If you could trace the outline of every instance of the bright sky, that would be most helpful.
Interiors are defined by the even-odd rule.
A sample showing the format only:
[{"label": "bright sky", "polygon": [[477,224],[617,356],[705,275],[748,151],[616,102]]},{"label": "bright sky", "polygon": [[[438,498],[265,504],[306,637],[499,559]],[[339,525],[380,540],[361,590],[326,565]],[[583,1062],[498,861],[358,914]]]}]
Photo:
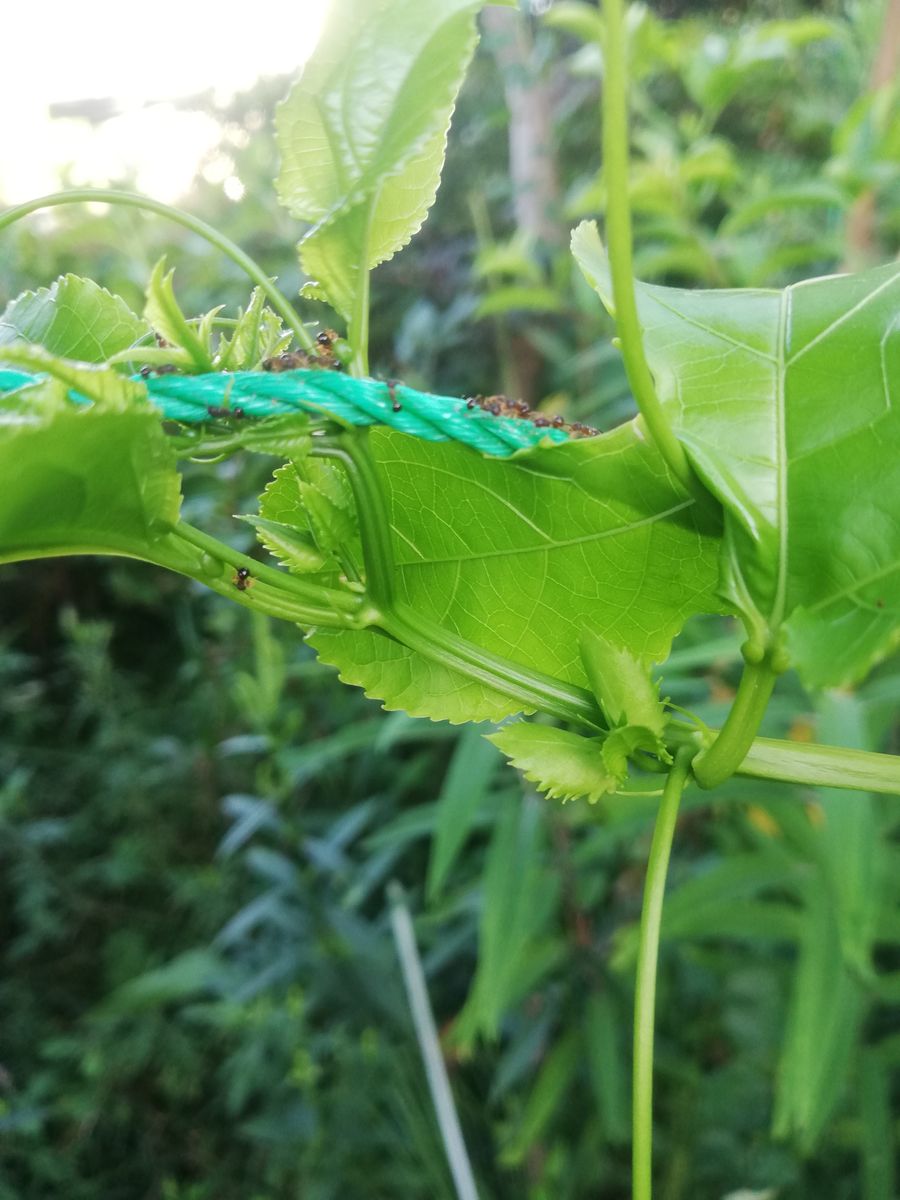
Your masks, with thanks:
[{"label": "bright sky", "polygon": [[[0,203],[17,203],[60,188],[59,169],[68,166],[69,184],[103,186],[127,164],[137,172],[136,188],[162,201],[174,201],[190,182],[203,155],[219,141],[219,127],[206,113],[178,111],[170,101],[213,87],[223,98],[249,87],[262,75],[297,73],[315,45],[330,0],[274,0],[256,7],[252,0],[239,5],[195,0],[158,0],[140,5],[130,0],[33,0],[25,4],[10,4],[3,15],[4,58],[0,78]],[[101,98],[117,100],[120,114],[96,127],[82,120],[48,118],[50,104]],[[242,193],[239,181],[227,175],[221,180],[225,193],[237,201]]]}]

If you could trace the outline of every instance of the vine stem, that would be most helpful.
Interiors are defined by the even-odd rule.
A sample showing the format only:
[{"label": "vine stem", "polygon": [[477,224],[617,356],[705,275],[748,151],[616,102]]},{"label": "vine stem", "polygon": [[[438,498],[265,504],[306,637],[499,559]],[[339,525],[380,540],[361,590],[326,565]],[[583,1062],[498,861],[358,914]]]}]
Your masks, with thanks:
[{"label": "vine stem", "polygon": [[755,738],[736,774],[746,777],[879,793],[900,796],[900,756],[819,744],[762,738]]},{"label": "vine stem", "polygon": [[356,430],[314,444],[314,455],[339,460],[346,471],[355,500],[363,552],[367,596],[377,615],[370,622],[404,645],[429,659],[516,698],[529,711],[539,710],[592,729],[602,728],[602,716],[590,692],[497,655],[427,618],[396,598],[394,584],[395,569],[390,518],[376,464],[371,453],[367,430]]},{"label": "vine stem", "polygon": [[690,773],[694,750],[683,746],[678,752],[664,789],[650,848],[641,915],[635,992],[633,1048],[632,1200],[652,1200],[652,1121],[654,1030],[657,968],[663,903],[668,867],[680,801]]},{"label": "vine stem", "polygon": [[220,250],[245,272],[264,293],[272,306],[305,349],[314,349],[314,341],[288,300],[255,260],[228,238],[209,224],[178,209],[140,194],[114,189],[83,188],[48,194],[9,209],[0,215],[0,231],[20,219],[42,208],[53,207],[71,203],[99,202],[132,207],[162,215],[203,238]]},{"label": "vine stem", "polygon": [[232,548],[182,520],[173,527],[170,536],[184,541],[205,553],[212,559],[246,571],[252,580],[268,584],[286,595],[295,597],[300,603],[318,607],[323,612],[332,615],[332,624],[335,614],[352,622],[354,618],[366,618],[363,598],[355,594],[303,581],[281,569],[271,567]]},{"label": "vine stem", "polygon": [[699,754],[694,764],[694,775],[700,786],[706,789],[715,788],[732,776],[740,767],[753,743],[773,690],[777,675],[766,656],[760,663],[746,662],[734,701],[729,711],[724,724],[710,747]]},{"label": "vine stem", "polygon": [[636,303],[633,274],[631,220],[628,195],[629,155],[627,97],[627,48],[622,0],[604,0],[606,31],[602,109],[603,171],[607,192],[606,231],[616,319],[627,376],[636,402],[650,434],[672,473],[692,496],[704,493],[663,411],[644,352]]}]

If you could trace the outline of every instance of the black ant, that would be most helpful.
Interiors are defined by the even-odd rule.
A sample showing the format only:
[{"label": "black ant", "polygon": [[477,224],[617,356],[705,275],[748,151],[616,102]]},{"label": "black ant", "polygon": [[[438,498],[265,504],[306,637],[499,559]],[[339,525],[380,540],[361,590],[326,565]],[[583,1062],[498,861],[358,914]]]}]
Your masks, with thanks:
[{"label": "black ant", "polygon": [[179,373],[179,368],[174,364],[164,364],[166,363],[153,366],[147,365],[141,368],[139,373],[142,378],[146,379],[152,376],[159,376],[168,374]]},{"label": "black ant", "polygon": [[253,585],[254,581],[247,567],[238,567],[232,581],[235,587],[242,592],[247,590]]},{"label": "black ant", "polygon": [[245,410],[241,407],[237,406],[232,408],[210,405],[207,408],[207,412],[210,417],[217,418],[227,418],[232,417],[236,419],[243,419],[246,415]]},{"label": "black ant", "polygon": [[303,350],[283,353],[266,359],[261,363],[263,371],[280,372],[298,369],[323,369],[342,370],[342,365],[334,352],[334,345],[339,336],[334,330],[324,330],[317,334],[315,339],[319,351],[307,351]]}]

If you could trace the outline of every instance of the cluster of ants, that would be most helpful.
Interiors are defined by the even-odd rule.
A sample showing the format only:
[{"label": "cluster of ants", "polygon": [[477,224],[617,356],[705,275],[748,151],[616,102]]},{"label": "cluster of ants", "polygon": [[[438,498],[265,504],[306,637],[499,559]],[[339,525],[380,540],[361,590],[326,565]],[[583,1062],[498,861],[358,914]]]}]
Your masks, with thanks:
[{"label": "cluster of ants", "polygon": [[[477,395],[467,399],[466,406],[469,410],[479,409],[494,416],[510,417],[528,421],[538,428],[562,429],[574,437],[590,437],[598,435],[600,431],[581,422],[567,423],[561,415],[547,416],[533,410],[522,400],[512,400],[501,394],[487,396]],[[316,346],[314,350],[289,351],[265,359],[261,364],[262,370],[277,373],[302,369],[316,369],[343,370],[343,365],[334,348],[339,336],[334,330],[322,330],[315,338]],[[246,415],[241,407],[228,408],[209,405],[208,412],[212,418],[230,417],[240,419]],[[140,373],[144,378],[179,371],[175,364],[162,364],[155,366],[145,366]],[[387,386],[393,411],[398,412],[403,408],[396,395],[397,380],[387,380]]]},{"label": "cluster of ants", "polygon": [[315,336],[317,350],[287,352],[265,359],[261,365],[264,371],[281,372],[299,369],[320,369],[343,370],[343,364],[336,354],[334,347],[339,335],[333,330],[323,330]]},{"label": "cluster of ants", "polygon": [[477,408],[496,416],[512,417],[528,421],[538,428],[550,428],[563,429],[574,437],[589,437],[598,435],[600,431],[581,422],[568,423],[558,414],[550,417],[534,411],[522,400],[512,400],[500,394],[485,397],[480,395],[469,398],[466,402],[467,408],[471,410]]}]

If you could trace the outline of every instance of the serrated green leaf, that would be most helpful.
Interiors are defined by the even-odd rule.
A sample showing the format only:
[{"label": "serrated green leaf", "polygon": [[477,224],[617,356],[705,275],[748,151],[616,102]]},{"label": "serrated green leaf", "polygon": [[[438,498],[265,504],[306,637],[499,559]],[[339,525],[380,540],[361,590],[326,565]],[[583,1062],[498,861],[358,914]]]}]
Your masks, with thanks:
[{"label": "serrated green leaf", "polygon": [[436,128],[446,128],[464,69],[475,43],[474,14],[480,2],[473,0],[335,0],[315,52],[306,65],[300,79],[276,112],[276,135],[282,161],[276,185],[280,201],[295,217],[314,223],[328,221],[366,197],[371,197],[386,178],[394,175],[434,137]]},{"label": "serrated green leaf", "polygon": [[474,18],[482,0],[339,0],[333,6],[322,37],[299,82],[276,112],[276,135],[282,159],[277,185],[280,202],[294,215],[315,226],[300,245],[301,261],[313,284],[350,323],[350,342],[358,345],[363,332],[355,326],[360,315],[357,300],[365,288],[367,272],[405,245],[420,227],[434,199],[444,157],[447,132],[456,96],[476,41]]},{"label": "serrated green leaf", "polygon": [[594,629],[582,629],[580,637],[580,652],[591,687],[607,718],[611,727],[627,724],[646,727],[658,736],[662,735],[665,723],[665,713],[659,699],[658,685],[652,684],[647,666],[627,649],[604,637]]},{"label": "serrated green leaf", "polygon": [[129,309],[123,300],[90,280],[69,274],[59,278],[48,288],[23,293],[9,303],[0,319],[0,347],[22,342],[39,344],[52,354],[89,363],[102,363],[115,354],[130,347],[150,331],[148,325]]},{"label": "serrated green leaf", "polygon": [[300,258],[304,270],[325,292],[331,305],[350,323],[353,319],[355,297],[366,273],[388,259],[411,240],[421,227],[435,198],[446,148],[446,128],[439,128],[429,141],[404,167],[402,174],[386,178],[377,191],[312,231],[300,244]]},{"label": "serrated green leaf", "polygon": [[298,574],[319,573],[326,567],[328,559],[314,546],[311,540],[305,540],[297,529],[290,525],[251,515],[245,515],[240,518],[253,526],[261,544],[291,571]]},{"label": "serrated green leaf", "polygon": [[[371,431],[370,443],[386,493],[393,536],[396,597],[426,619],[487,650],[581,688],[589,685],[578,651],[578,636],[585,625],[609,632],[638,655],[664,662],[673,636],[692,612],[719,610],[715,595],[718,543],[714,532],[697,528],[695,506],[673,484],[658,455],[634,423],[601,437],[579,440],[510,460],[485,459],[458,445],[428,443],[382,429]],[[436,719],[496,721],[525,709],[520,702],[434,665],[387,638],[351,630],[318,633],[310,640],[325,660],[339,667],[344,678],[394,706]]]},{"label": "serrated green leaf", "polygon": [[291,461],[276,471],[260,500],[261,521],[256,522],[261,542],[293,570],[318,573],[332,577],[351,563],[358,568],[361,556],[351,490],[343,473],[332,464],[313,459]]},{"label": "serrated green leaf", "polygon": [[308,418],[300,414],[289,414],[282,417],[269,417],[259,422],[246,422],[238,429],[229,431],[232,439],[239,437],[241,445],[246,450],[261,454],[268,454],[280,458],[288,457],[295,462],[301,461],[310,451],[312,444]]},{"label": "serrated green leaf", "polygon": [[608,771],[602,757],[602,739],[586,737],[553,727],[523,722],[515,722],[487,736],[527,778],[550,797],[564,801],[586,797],[593,804],[604,795],[618,788],[620,780]]},{"label": "serrated green leaf", "polygon": [[223,337],[220,341],[216,357],[216,369],[222,371],[250,370],[258,367],[262,360],[282,352],[290,344],[291,334],[285,332],[279,317],[265,306],[265,295],[259,287],[253,289],[247,309],[239,312],[238,319],[230,338]]},{"label": "serrated green leaf", "polygon": [[[780,291],[687,291],[639,285],[638,304],[647,355],[661,398],[698,472],[726,509],[724,588],[761,642],[784,627],[792,662],[810,685],[842,684],[858,679],[897,644],[900,628],[900,318],[900,266],[895,264],[856,275],[811,280]],[[573,236],[573,249],[584,272],[610,307],[607,264],[594,226],[582,225]]]},{"label": "serrated green leaf", "polygon": [[322,661],[337,668],[340,681],[362,688],[368,698],[381,701],[387,711],[401,710],[412,716],[457,724],[485,721],[500,721],[514,712],[530,713],[535,711],[513,701],[505,692],[491,687],[442,664],[423,657],[406,646],[373,630],[352,631],[352,636],[345,636],[348,631],[316,629],[306,638]]}]

